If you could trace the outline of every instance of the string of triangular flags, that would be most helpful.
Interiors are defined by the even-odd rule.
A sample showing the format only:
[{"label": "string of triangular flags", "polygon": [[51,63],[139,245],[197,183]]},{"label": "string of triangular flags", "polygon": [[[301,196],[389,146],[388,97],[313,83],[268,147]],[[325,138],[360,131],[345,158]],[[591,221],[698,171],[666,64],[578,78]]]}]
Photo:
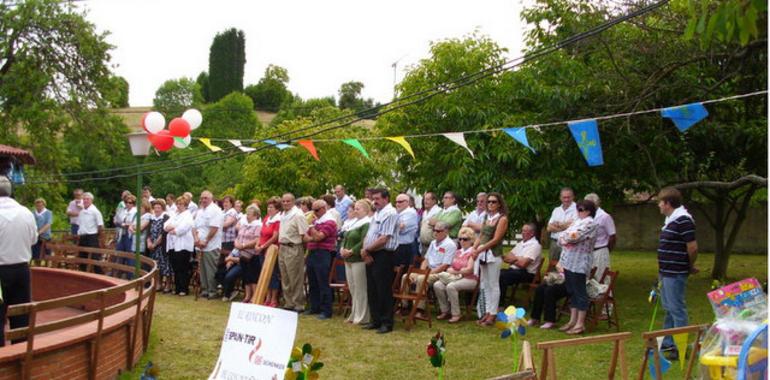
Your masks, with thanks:
[{"label": "string of triangular flags", "polygon": [[[371,159],[370,155],[362,144],[361,140],[388,140],[399,144],[412,158],[416,159],[414,152],[407,138],[418,138],[438,136],[442,136],[463,148],[475,159],[475,155],[468,145],[465,139],[466,134],[502,131],[535,154],[535,149],[529,144],[527,136],[527,129],[561,125],[567,125],[574,140],[589,166],[603,166],[603,155],[598,125],[598,121],[635,115],[660,112],[661,117],[670,119],[679,131],[684,133],[693,126],[707,117],[709,113],[704,105],[714,103],[765,94],[767,90],[755,92],[677,106],[601,116],[589,119],[555,122],[508,128],[501,128],[444,133],[436,133],[400,136],[335,139],[313,139],[297,140],[296,143],[306,149],[315,160],[321,161],[314,143],[319,142],[342,142],[356,149],[367,159]],[[246,153],[254,151],[255,148],[242,145],[246,143],[253,143],[262,142],[273,146],[281,150],[292,148],[293,145],[278,142],[270,139],[260,140],[245,140],[206,138],[197,138],[203,145],[215,152],[223,150],[219,146],[213,145],[211,141],[226,141]]]}]

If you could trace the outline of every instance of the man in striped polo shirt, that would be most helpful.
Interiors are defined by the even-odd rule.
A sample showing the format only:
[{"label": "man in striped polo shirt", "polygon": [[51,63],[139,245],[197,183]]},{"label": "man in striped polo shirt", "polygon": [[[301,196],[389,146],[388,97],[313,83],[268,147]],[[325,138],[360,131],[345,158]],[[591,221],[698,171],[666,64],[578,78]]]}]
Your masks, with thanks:
[{"label": "man in striped polo shirt", "polygon": [[[689,274],[694,274],[699,271],[695,266],[697,255],[697,244],[695,236],[695,221],[682,204],[682,197],[680,192],[671,186],[662,189],[658,195],[658,204],[661,214],[666,216],[660,236],[658,250],[659,280],[661,285],[662,305],[666,312],[664,324],[664,329],[688,326],[688,315],[685,300],[686,285]],[[679,360],[679,355],[671,337],[667,335],[662,344],[661,349],[669,360]]]}]

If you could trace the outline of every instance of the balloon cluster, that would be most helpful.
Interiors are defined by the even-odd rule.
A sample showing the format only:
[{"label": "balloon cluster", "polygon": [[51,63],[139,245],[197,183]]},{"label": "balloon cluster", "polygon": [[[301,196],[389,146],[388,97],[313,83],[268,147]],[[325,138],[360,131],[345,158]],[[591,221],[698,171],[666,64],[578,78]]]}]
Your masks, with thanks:
[{"label": "balloon cluster", "polygon": [[191,141],[190,132],[201,125],[202,121],[202,114],[197,109],[189,109],[183,113],[182,118],[175,118],[170,121],[167,129],[165,129],[165,117],[160,113],[155,111],[144,114],[142,118],[141,124],[144,130],[148,132],[148,139],[153,146],[159,151],[167,151],[173,147],[182,148],[188,147]]},{"label": "balloon cluster", "polygon": [[325,365],[317,360],[320,358],[321,352],[318,348],[314,349],[308,342],[301,347],[297,346],[293,348],[285,373],[284,378],[288,380],[314,380],[319,378],[318,370],[319,370]]}]

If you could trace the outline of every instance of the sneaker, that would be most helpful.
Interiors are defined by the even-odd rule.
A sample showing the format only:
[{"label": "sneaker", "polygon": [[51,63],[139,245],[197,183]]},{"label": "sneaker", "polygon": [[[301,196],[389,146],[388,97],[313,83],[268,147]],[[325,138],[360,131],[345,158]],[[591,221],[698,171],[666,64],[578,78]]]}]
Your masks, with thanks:
[{"label": "sneaker", "polygon": [[538,328],[543,329],[550,329],[554,327],[556,325],[552,322],[547,322],[543,324]]},{"label": "sneaker", "polygon": [[178,295],[182,297],[186,296],[187,294],[184,292],[179,292]]},{"label": "sneaker", "polygon": [[199,297],[203,298],[207,298],[209,294],[207,293],[209,292],[204,292],[206,291],[200,293]]}]

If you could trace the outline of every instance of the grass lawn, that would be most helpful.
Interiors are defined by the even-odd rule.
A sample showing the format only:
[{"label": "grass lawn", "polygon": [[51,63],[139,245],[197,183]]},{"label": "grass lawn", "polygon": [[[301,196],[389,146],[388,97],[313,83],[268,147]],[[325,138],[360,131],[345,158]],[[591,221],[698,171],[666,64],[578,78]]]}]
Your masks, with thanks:
[{"label": "grass lawn", "polygon": [[[296,344],[308,342],[322,350],[322,360],[325,366],[319,373],[323,379],[420,379],[435,378],[435,372],[428,362],[425,347],[437,329],[443,331],[447,339],[446,379],[480,379],[510,373],[513,363],[510,341],[500,339],[498,329],[477,327],[472,321],[451,325],[439,320],[430,330],[424,321],[407,333],[399,319],[393,333],[382,336],[345,323],[336,315],[331,321],[319,321],[312,317],[300,316]],[[121,379],[137,379],[147,361],[152,361],[160,370],[160,379],[205,379],[215,364],[229,311],[229,304],[219,301],[198,300],[161,294],[157,299],[149,349],[133,372],[122,375]],[[619,272],[616,297],[618,301],[621,331],[631,331],[635,335],[626,349],[630,373],[636,373],[641,363],[643,345],[640,334],[648,328],[652,309],[647,300],[648,291],[656,279],[657,264],[653,252],[613,252],[612,257],[613,268]],[[558,376],[568,379],[597,379],[606,377],[611,347],[598,345],[556,350]],[[712,283],[708,278],[713,261],[713,254],[700,254],[698,261],[701,274],[691,277],[687,289],[688,310],[691,324],[712,322],[713,314],[705,295]],[[760,255],[735,255],[731,258],[729,271],[730,281],[755,276],[762,282],[767,281],[767,257]],[[568,338],[564,333],[529,328],[525,338],[534,344],[542,341]],[[673,379],[681,378],[679,367],[676,363],[665,377]],[[609,333],[605,322],[593,334]],[[662,328],[663,313],[659,312],[656,328]],[[540,351],[535,351],[536,366],[540,366]]]}]

